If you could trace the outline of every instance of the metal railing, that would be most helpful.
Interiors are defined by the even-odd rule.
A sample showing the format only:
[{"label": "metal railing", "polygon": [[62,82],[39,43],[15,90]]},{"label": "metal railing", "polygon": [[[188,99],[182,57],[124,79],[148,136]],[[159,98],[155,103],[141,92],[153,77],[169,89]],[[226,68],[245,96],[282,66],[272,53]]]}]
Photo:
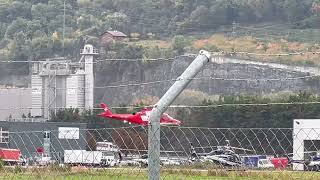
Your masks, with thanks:
[{"label": "metal railing", "polygon": [[26,117],[28,118],[6,118],[2,120],[0,120],[0,121],[15,122],[40,122],[45,123],[43,122],[48,122],[48,119],[44,118],[30,118]]}]

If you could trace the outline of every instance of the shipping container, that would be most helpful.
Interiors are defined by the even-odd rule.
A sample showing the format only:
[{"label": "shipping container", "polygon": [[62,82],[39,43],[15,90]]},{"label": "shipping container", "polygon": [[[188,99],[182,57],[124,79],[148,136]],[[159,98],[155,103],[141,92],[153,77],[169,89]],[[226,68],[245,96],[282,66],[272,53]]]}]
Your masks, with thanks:
[{"label": "shipping container", "polygon": [[21,155],[20,150],[16,149],[7,149],[1,148],[0,151],[0,158],[6,165],[10,165],[17,164],[19,161],[20,163],[20,157]]}]

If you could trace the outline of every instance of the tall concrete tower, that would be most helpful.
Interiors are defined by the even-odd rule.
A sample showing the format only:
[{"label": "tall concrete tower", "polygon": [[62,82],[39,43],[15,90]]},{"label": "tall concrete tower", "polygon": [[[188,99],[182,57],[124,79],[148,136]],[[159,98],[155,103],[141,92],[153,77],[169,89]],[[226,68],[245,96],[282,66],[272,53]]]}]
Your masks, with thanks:
[{"label": "tall concrete tower", "polygon": [[84,63],[85,79],[85,109],[88,110],[92,109],[94,104],[94,77],[93,66],[94,60],[93,62],[94,56],[94,55],[98,55],[98,50],[94,48],[91,44],[88,44],[84,46],[84,50],[83,48],[80,53],[82,56],[81,60],[82,59],[84,59]]}]

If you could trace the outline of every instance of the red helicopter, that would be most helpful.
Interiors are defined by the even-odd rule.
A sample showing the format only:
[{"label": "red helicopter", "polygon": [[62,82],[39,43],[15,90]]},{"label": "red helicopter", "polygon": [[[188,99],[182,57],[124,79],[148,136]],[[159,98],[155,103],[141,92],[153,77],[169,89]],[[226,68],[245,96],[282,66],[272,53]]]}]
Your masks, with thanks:
[{"label": "red helicopter", "polygon": [[[113,114],[104,103],[101,103],[100,105],[104,110],[104,112],[97,115],[106,118],[116,119],[117,120],[122,121],[125,123],[143,125],[141,126],[145,126],[149,124],[149,117],[151,113],[152,109],[153,108],[144,108],[138,112],[131,114]],[[160,121],[160,125],[175,125],[179,126],[181,123],[181,121],[175,119],[165,113],[164,112],[161,116]]]}]

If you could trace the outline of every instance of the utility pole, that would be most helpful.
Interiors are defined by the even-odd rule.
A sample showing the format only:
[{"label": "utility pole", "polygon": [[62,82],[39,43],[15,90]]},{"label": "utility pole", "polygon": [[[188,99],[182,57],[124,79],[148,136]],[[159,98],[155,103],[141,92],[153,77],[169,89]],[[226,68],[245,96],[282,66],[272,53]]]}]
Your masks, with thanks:
[{"label": "utility pole", "polygon": [[235,50],[235,45],[236,31],[236,23],[237,22],[233,21],[232,26],[232,36],[233,40],[231,41],[233,41],[232,46],[232,51],[234,54]]},{"label": "utility pole", "polygon": [[63,40],[62,44],[63,50],[63,56],[65,56],[65,48],[64,50],[65,44],[65,40],[64,42],[65,38],[65,18],[66,12],[65,14],[66,10],[66,0],[64,0],[64,8],[63,12],[64,10],[63,19]]},{"label": "utility pole", "polygon": [[177,97],[186,87],[197,74],[211,59],[211,55],[208,51],[201,50],[199,54],[196,58],[182,74],[181,76],[176,79],[176,81],[163,96],[154,107],[150,115],[150,123],[148,127],[148,168],[149,180],[160,180],[160,130],[161,132],[160,125],[160,118],[161,116]]}]

